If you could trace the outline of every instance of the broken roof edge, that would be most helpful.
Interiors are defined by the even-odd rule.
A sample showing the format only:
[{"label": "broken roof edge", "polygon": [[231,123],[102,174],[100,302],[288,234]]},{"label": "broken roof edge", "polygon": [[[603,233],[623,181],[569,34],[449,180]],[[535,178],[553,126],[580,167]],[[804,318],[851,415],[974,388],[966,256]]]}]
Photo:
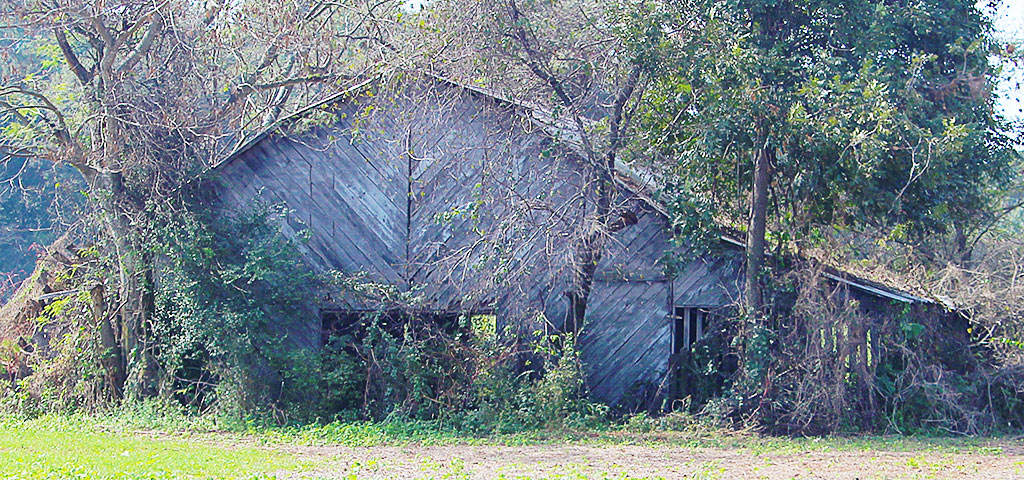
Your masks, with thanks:
[{"label": "broken roof edge", "polygon": [[[520,114],[529,112],[527,118],[545,131],[551,136],[567,142],[577,155],[585,157],[581,152],[575,150],[582,149],[581,140],[563,137],[567,129],[571,130],[573,127],[558,121],[554,114],[541,106],[514,99],[483,87],[457,81],[432,72],[419,71],[414,73],[481,96],[515,110],[520,110]],[[209,170],[216,170],[240,156],[285,124],[298,119],[316,110],[330,105],[363,90],[371,84],[382,79],[376,76],[366,79],[350,87],[308,105],[272,123],[256,134],[246,138],[242,141],[220,160],[210,166]],[[616,173],[637,184],[649,193],[654,191],[655,187],[648,177],[616,157],[615,164]],[[656,201],[648,196],[643,199],[663,213],[666,213]],[[635,185],[623,185],[632,189]]]},{"label": "broken roof edge", "polygon": [[[212,171],[230,163],[287,123],[297,120],[318,109],[324,108],[362,91],[372,84],[381,80],[380,76],[372,76],[346,89],[328,96],[299,109],[284,117],[275,121],[255,134],[242,140],[221,159],[208,168]],[[523,114],[522,110],[526,110],[529,114],[528,119],[552,135],[563,132],[560,128],[555,132],[547,130],[545,126],[558,128],[554,116],[539,106],[516,100],[479,86],[462,83],[435,73],[420,71],[415,73],[422,76],[481,96],[513,110],[520,110],[519,114]],[[579,147],[569,140],[570,146]],[[616,162],[618,168],[620,162]]]},{"label": "broken roof edge", "polygon": [[230,163],[287,123],[300,119],[311,112],[329,105],[363,90],[372,83],[379,80],[375,77],[371,77],[341,91],[330,95],[320,100],[310,104],[282,118],[275,121],[254,135],[246,138],[240,142],[223,158],[209,167],[209,171],[217,170],[223,166]]},{"label": "broken roof edge", "polygon": [[[514,99],[480,86],[460,82],[432,72],[419,71],[414,73],[485,98],[513,111],[545,131],[549,137],[566,142],[574,154],[582,158],[587,157],[582,151],[582,141],[564,137],[566,131],[575,128],[558,121],[554,114],[541,106]],[[380,76],[372,76],[346,89],[306,106],[272,123],[256,134],[243,140],[224,157],[206,169],[204,173],[213,172],[230,163],[239,157],[286,124],[301,118],[313,111],[323,108],[364,90],[372,84],[381,80]],[[654,199],[654,193],[657,188],[650,179],[650,175],[642,173],[616,157],[614,167],[618,183],[659,213],[668,217],[668,212],[661,203]]]},{"label": "broken roof edge", "polygon": [[[945,308],[952,311],[957,309],[951,300],[938,297],[931,299],[907,293],[893,287],[869,280],[831,266],[825,265],[822,276],[828,279],[880,297],[886,298],[904,303],[917,303],[931,305],[941,305]],[[719,239],[726,243],[746,250],[746,243],[738,239],[722,234]]]},{"label": "broken roof edge", "polygon": [[[501,94],[476,85],[466,84],[431,73],[423,73],[428,77],[447,83],[457,88],[461,88],[518,109],[528,110],[530,114],[529,119],[548,132],[549,136],[558,136],[558,140],[566,141],[579,157],[586,157],[585,153],[580,151],[583,147],[581,139],[567,137],[566,133],[575,136],[583,134],[575,131],[579,127],[558,119],[552,112],[540,105],[534,105],[527,102],[510,98]],[[616,156],[614,165],[615,173],[635,183],[649,193],[657,189],[655,184],[649,179],[650,175],[643,172],[624,162]],[[644,198],[656,209],[662,210],[660,205],[652,198]],[[586,127],[598,123],[583,117],[582,121],[589,123]],[[633,184],[625,187],[636,188]]]}]

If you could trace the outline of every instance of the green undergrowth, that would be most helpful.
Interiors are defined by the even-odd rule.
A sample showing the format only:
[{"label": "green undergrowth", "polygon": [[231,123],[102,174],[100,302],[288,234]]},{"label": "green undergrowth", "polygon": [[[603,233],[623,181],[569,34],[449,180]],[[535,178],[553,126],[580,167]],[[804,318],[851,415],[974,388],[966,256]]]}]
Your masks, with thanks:
[{"label": "green undergrowth", "polygon": [[481,435],[466,432],[440,421],[393,420],[380,422],[338,422],[302,425],[278,426],[252,420],[233,420],[212,416],[189,415],[173,409],[163,409],[149,405],[93,414],[48,415],[29,420],[12,417],[0,417],[4,434],[22,429],[37,431],[86,433],[102,438],[113,435],[135,435],[139,432],[146,432],[173,447],[176,440],[188,438],[212,439],[233,444],[272,447],[286,445],[359,447],[421,445],[502,445],[515,446],[538,445],[638,445],[683,448],[708,448],[741,449],[755,455],[842,451],[920,451],[988,453],[999,454],[1003,445],[1023,443],[1020,439],[995,437],[868,435],[813,437],[786,437],[761,435],[753,432],[721,429],[706,425],[684,414],[672,414],[657,418],[638,415],[617,423],[609,423],[586,429],[526,429],[513,433]]},{"label": "green undergrowth", "polygon": [[701,448],[740,449],[755,455],[768,454],[797,454],[805,452],[858,451],[932,451],[948,453],[1000,453],[1003,445],[1010,443],[1020,444],[1024,442],[1001,437],[868,435],[812,437],[781,437],[709,427],[701,424],[690,424],[676,428],[662,426],[638,429],[633,421],[590,429],[525,430],[517,433],[481,435],[466,434],[440,422],[420,421],[398,421],[374,423],[337,423],[284,427],[252,427],[244,433],[257,442],[265,444],[336,445],[355,447],[421,445],[494,445],[517,446],[540,445],[575,445],[608,446],[635,445],[672,448]]}]

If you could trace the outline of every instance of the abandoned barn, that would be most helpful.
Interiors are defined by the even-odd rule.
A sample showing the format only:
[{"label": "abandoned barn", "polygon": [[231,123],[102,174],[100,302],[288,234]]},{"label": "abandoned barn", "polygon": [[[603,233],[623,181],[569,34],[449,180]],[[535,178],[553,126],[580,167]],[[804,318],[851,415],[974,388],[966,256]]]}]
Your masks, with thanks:
[{"label": "abandoned barn", "polygon": [[[573,241],[589,227],[587,214],[594,206],[587,165],[573,150],[573,141],[549,114],[474,89],[430,77],[395,85],[366,83],[335,96],[279,124],[246,143],[215,167],[216,193],[222,209],[244,209],[256,201],[283,203],[289,210],[282,232],[292,237],[308,236],[300,245],[304,259],[314,271],[358,273],[375,282],[393,286],[416,297],[421,311],[444,315],[483,313],[496,315],[499,327],[527,331],[559,329],[566,315]],[[711,317],[734,304],[741,295],[743,243],[725,238],[716,253],[686,257],[686,248],[673,243],[669,221],[640,178],[622,168],[615,208],[623,217],[598,266],[578,344],[587,375],[587,387],[595,398],[613,404],[637,398],[665,398],[685,392],[672,361],[709,331]],[[928,305],[934,302],[832,271],[828,280],[878,304]],[[319,299],[320,320],[329,312],[357,312],[380,307],[352,293]],[[304,342],[319,342],[321,323],[309,324]]]}]

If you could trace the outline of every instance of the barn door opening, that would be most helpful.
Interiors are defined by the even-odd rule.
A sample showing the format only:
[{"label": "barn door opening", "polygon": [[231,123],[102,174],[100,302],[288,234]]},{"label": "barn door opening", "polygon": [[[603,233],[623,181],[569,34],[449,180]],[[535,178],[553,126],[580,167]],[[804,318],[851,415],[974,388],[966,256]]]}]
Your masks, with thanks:
[{"label": "barn door opening", "polygon": [[[672,348],[670,362],[672,375],[672,396],[693,410],[699,409],[710,399],[720,394],[727,378],[736,367],[729,365],[727,354],[728,342],[722,326],[722,315],[708,307],[700,306],[675,306],[672,317]],[[682,406],[677,403],[674,408]]]},{"label": "barn door opening", "polygon": [[417,322],[436,326],[444,333],[452,333],[463,327],[461,320],[466,315],[458,312],[442,312],[428,311],[412,312],[401,310],[338,310],[321,310],[321,344],[326,345],[333,337],[347,336],[360,339],[365,333],[366,327],[371,323],[375,323],[384,330],[395,335],[401,335],[405,325],[410,322]]},{"label": "barn door opening", "polygon": [[319,353],[319,367],[322,374],[316,393],[321,410],[317,414],[327,417],[337,415],[381,420],[393,411],[407,412],[415,418],[436,418],[442,414],[453,394],[469,386],[468,380],[479,371],[474,367],[494,363],[482,355],[493,351],[486,342],[494,342],[496,323],[495,315],[450,312],[391,310],[336,310],[322,312],[322,347]]}]

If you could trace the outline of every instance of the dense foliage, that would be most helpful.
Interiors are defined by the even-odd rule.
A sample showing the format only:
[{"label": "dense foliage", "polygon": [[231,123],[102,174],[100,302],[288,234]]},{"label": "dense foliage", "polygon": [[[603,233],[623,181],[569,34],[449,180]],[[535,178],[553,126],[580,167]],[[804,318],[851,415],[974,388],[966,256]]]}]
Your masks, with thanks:
[{"label": "dense foliage", "polygon": [[[706,22],[708,44],[652,82],[637,141],[640,152],[658,159],[667,172],[666,202],[677,207],[679,222],[687,234],[698,235],[707,230],[711,218],[746,231],[756,152],[763,148],[771,159],[767,235],[774,249],[811,248],[833,229],[854,229],[920,246],[957,262],[970,256],[970,244],[1001,210],[1003,194],[1014,182],[1017,157],[1005,123],[995,111],[991,93],[997,69],[989,58],[998,48],[990,37],[989,25],[973,2],[943,2],[896,5],[883,2],[834,3],[828,2],[724,2]],[[945,248],[946,239],[955,237],[952,248]]]},{"label": "dense foliage", "polygon": [[[802,310],[822,303],[783,294],[788,287],[780,278],[795,267],[794,256],[810,255],[827,263],[878,258],[871,242],[910,244],[918,256],[911,264],[930,268],[969,263],[976,241],[1004,211],[1008,190],[1016,183],[1019,157],[1007,123],[995,112],[991,93],[998,70],[991,57],[1000,50],[978,5],[968,1],[906,2],[791,2],[729,1],[705,11],[701,43],[689,48],[688,55],[665,58],[665,74],[652,80],[640,109],[641,126],[635,139],[638,156],[657,159],[652,164],[665,178],[662,198],[672,210],[683,236],[698,240],[715,237],[710,232],[738,233],[747,242],[746,296],[736,330],[740,366],[733,390],[739,410],[758,417],[766,414],[766,402],[782,402],[791,414],[796,408],[791,394],[770,390],[773,372],[792,372],[806,352],[786,353]],[[889,397],[869,380],[860,403],[870,406],[875,396]],[[836,318],[838,312],[820,311],[808,317]],[[854,381],[836,377],[827,384],[855,384],[864,378]],[[812,337],[817,328],[799,334]]]},{"label": "dense foliage", "polygon": [[248,411],[275,401],[293,401],[306,395],[306,386],[277,380],[302,359],[288,357],[288,349],[302,348],[302,342],[289,337],[303,332],[316,312],[311,312],[307,299],[316,289],[316,280],[301,264],[296,247],[279,235],[273,222],[281,216],[280,208],[259,204],[253,211],[226,218],[214,218],[210,210],[165,212],[164,225],[155,232],[161,241],[153,243],[166,264],[161,270],[155,286],[155,314],[152,328],[154,356],[166,373],[163,387],[182,403],[202,409],[213,407]]}]

